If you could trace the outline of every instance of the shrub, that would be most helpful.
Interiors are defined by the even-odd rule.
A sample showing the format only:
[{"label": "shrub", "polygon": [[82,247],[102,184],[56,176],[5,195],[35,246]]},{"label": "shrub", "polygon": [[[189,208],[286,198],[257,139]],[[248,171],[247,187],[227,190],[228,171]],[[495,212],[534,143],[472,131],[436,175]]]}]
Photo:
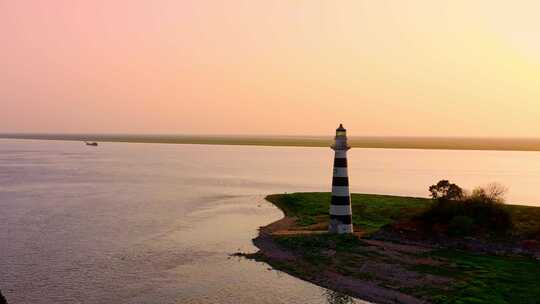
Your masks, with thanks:
[{"label": "shrub", "polygon": [[464,201],[464,209],[463,213],[474,218],[476,223],[480,225],[480,227],[497,232],[503,232],[511,228],[511,214],[500,201],[491,200],[484,197],[470,197]]},{"label": "shrub", "polygon": [[473,231],[474,221],[471,217],[465,216],[455,216],[450,222],[450,224],[448,230],[448,234],[452,236],[466,236],[472,234]]},{"label": "shrub", "polygon": [[484,187],[478,187],[474,189],[472,193],[468,198],[469,199],[480,200],[488,202],[497,203],[502,203],[506,202],[504,197],[507,191],[506,187],[497,183],[491,183]]},{"label": "shrub", "polygon": [[447,180],[441,180],[436,184],[429,187],[429,191],[433,199],[442,200],[458,200],[463,198],[464,194],[462,188],[455,184],[451,183]]},{"label": "shrub", "polygon": [[[498,184],[490,184],[489,186],[476,188],[471,195],[465,196],[462,191],[459,199],[454,195],[447,195],[439,196],[437,202],[419,217],[430,227],[436,224],[449,225],[448,233],[452,235],[470,235],[476,229],[491,232],[502,233],[510,229],[512,225],[510,213],[504,205],[504,194],[507,189]],[[441,181],[436,185],[430,187],[430,193],[433,187],[442,183],[444,189],[450,184],[445,181]],[[457,184],[455,189],[462,189]],[[445,199],[444,197],[451,197],[455,199]]]}]

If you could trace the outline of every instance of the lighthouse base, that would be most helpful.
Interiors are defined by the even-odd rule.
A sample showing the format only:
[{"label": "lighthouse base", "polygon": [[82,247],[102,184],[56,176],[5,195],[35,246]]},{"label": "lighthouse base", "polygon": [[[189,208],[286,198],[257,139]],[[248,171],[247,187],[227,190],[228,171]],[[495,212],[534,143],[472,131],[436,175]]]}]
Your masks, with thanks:
[{"label": "lighthouse base", "polygon": [[330,222],[328,231],[329,233],[344,234],[353,233],[353,225],[351,224],[344,224],[338,220],[332,219]]}]

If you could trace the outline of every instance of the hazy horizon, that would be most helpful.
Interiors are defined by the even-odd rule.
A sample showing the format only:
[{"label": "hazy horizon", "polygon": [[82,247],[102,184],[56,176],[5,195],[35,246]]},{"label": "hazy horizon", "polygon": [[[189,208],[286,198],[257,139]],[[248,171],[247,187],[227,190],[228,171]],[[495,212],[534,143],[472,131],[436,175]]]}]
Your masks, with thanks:
[{"label": "hazy horizon", "polygon": [[[197,135],[175,134],[113,134],[81,133],[62,134],[58,133],[32,133],[6,134],[0,133],[0,139],[13,139],[46,140],[115,142],[134,143],[187,144],[220,145],[272,146],[301,147],[329,147],[334,139],[331,135],[322,136],[308,135],[304,136],[294,135]],[[478,137],[433,137],[391,136],[349,136],[349,145],[354,148],[410,149],[463,150],[519,151],[540,151],[540,138],[500,138]]]},{"label": "hazy horizon", "polygon": [[0,1],[0,66],[1,132],[91,133],[212,134],[261,134],[308,135],[329,134],[342,122],[350,131],[350,135],[365,136],[509,137],[528,138],[540,137],[537,119],[540,115],[540,44],[538,36],[540,2],[523,0],[516,3],[486,1],[455,1],[449,2],[421,0],[403,2],[387,1],[195,1],[75,1]]},{"label": "hazy horizon", "polygon": [[[113,136],[117,135],[122,136],[167,136],[190,137],[247,137],[251,138],[256,137],[274,137],[278,138],[282,137],[301,138],[324,138],[333,139],[334,135],[332,130],[327,134],[279,134],[265,133],[267,134],[249,133],[238,134],[232,133],[175,133],[145,133],[139,132],[135,133],[127,132],[46,132],[37,132],[33,131],[25,132],[0,132],[0,137],[11,135],[44,135],[42,136],[51,135],[82,135]],[[422,139],[479,139],[512,140],[540,140],[540,136],[534,137],[529,137],[509,136],[505,137],[501,136],[456,136],[450,135],[446,136],[428,135],[374,135],[366,134],[364,135],[348,135],[348,138],[401,138],[405,139],[409,138],[413,139],[417,138]]]}]

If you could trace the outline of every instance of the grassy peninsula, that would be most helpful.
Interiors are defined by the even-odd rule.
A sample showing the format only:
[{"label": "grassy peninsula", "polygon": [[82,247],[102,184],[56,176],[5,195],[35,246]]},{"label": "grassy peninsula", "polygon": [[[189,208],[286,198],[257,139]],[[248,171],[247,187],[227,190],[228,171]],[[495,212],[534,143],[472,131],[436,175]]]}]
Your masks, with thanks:
[{"label": "grassy peninsula", "polygon": [[260,251],[249,257],[267,262],[275,268],[320,285],[343,293],[379,303],[537,303],[540,298],[540,254],[538,244],[540,237],[540,207],[505,205],[512,218],[512,229],[503,234],[484,233],[480,235],[451,237],[428,235],[412,223],[436,202],[430,199],[366,194],[352,194],[353,220],[356,234],[347,236],[325,234],[328,221],[329,193],[292,193],[267,196],[267,200],[279,207],[287,215],[284,219],[261,228],[259,236],[253,241]]}]

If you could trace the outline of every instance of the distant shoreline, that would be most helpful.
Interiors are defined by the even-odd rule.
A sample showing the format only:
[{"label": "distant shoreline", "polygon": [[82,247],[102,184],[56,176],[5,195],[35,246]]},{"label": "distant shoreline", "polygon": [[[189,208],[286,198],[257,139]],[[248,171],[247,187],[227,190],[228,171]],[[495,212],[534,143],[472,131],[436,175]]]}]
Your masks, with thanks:
[{"label": "distant shoreline", "polygon": [[[5,133],[0,135],[0,139],[60,140],[71,141],[122,142],[131,143],[191,144],[226,145],[267,146],[302,147],[329,147],[332,142],[332,137],[310,136],[213,136],[205,135],[198,136],[190,135],[137,135],[115,134],[59,134],[17,133]],[[454,137],[383,137],[367,136],[357,137],[351,136],[348,143],[354,148],[416,149],[455,150],[480,150],[503,151],[540,151],[540,138],[476,138]]]}]

